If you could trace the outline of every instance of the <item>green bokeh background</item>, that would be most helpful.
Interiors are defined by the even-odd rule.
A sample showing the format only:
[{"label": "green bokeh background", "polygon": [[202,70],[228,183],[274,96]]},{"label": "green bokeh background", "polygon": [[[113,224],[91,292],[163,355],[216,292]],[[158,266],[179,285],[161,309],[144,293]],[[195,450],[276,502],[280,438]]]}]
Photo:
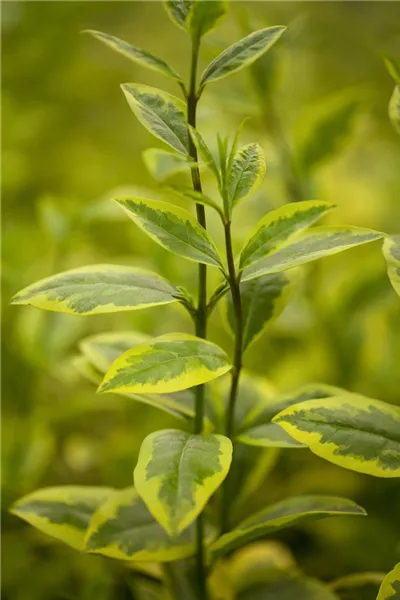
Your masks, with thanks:
[{"label": "green bokeh background", "polygon": [[[79,31],[90,28],[116,35],[165,58],[187,79],[190,53],[188,38],[169,21],[160,2],[11,1],[2,3],[2,88],[3,328],[2,343],[3,403],[3,591],[5,600],[120,598],[121,567],[111,561],[83,556],[50,540],[6,512],[12,501],[37,487],[72,483],[123,487],[132,483],[132,471],[142,439],[153,430],[179,424],[151,408],[120,401],[117,397],[97,398],[92,385],[83,381],[71,364],[79,339],[92,333],[131,328],[157,335],[169,331],[191,331],[191,323],[182,309],[168,306],[141,312],[83,318],[44,313],[29,307],[8,307],[11,295],[30,282],[63,269],[99,262],[141,265],[158,271],[194,292],[197,274],[194,264],[164,252],[113,207],[111,199],[117,189],[140,188],[140,194],[165,196],[144,166],[141,154],[146,147],[163,147],[138,124],[119,89],[120,82],[142,82],[179,94],[173,83],[118,56]],[[318,198],[338,204],[328,223],[347,223],[395,233],[400,231],[400,139],[388,122],[387,107],[393,84],[383,65],[382,53],[400,56],[400,4],[396,2],[233,2],[226,22],[205,39],[201,59],[203,65],[247,31],[277,24],[289,25],[289,31],[268,56],[257,76],[263,94],[257,94],[247,71],[209,86],[199,107],[199,128],[211,146],[216,132],[232,133],[247,115],[242,141],[259,141],[265,151],[268,175],[259,191],[238,209],[234,241],[237,247],[264,212],[293,199],[279,149],[285,136],[295,161],[300,141],[314,136],[316,116],[334,102],[354,94],[360,102],[349,132],[331,155],[298,183],[305,199]],[[306,269],[291,305],[246,356],[246,366],[269,379],[281,392],[315,381],[337,385],[400,405],[400,303],[388,281],[378,242],[322,261]],[[335,467],[306,452],[284,451],[274,471],[246,508],[247,512],[290,494],[325,493],[350,496],[368,509],[368,519],[326,521],[281,534],[306,573],[327,580],[358,570],[389,570],[400,558],[400,484],[395,480],[379,480]],[[210,337],[231,352],[231,340],[217,311],[210,324]],[[209,214],[209,229],[221,241],[219,223]],[[205,188],[214,191],[205,173]],[[210,288],[218,280],[210,273]]]}]

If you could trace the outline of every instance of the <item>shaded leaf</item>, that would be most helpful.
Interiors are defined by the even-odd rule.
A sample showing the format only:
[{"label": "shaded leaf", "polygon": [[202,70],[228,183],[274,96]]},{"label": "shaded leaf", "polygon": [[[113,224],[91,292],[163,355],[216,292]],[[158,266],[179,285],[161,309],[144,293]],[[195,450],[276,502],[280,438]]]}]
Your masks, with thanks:
[{"label": "shaded leaf", "polygon": [[189,125],[189,131],[192,139],[201,157],[213,172],[216,179],[219,184],[221,183],[221,178],[219,169],[215,160],[211,152],[206,144],[204,140],[198,131]]},{"label": "shaded leaf", "polygon": [[100,373],[105,373],[111,365],[120,355],[136,345],[150,340],[149,336],[142,333],[131,331],[120,331],[116,332],[109,332],[93,335],[85,338],[80,342],[79,347],[82,353]]},{"label": "shaded leaf", "polygon": [[175,154],[171,152],[157,148],[149,148],[143,151],[143,160],[150,174],[158,181],[162,181],[178,173],[189,171],[190,167],[196,165],[196,163],[189,161],[186,157],[179,154]]},{"label": "shaded leaf", "polygon": [[133,221],[154,240],[168,250],[193,261],[221,267],[222,263],[215,245],[211,238],[206,231],[189,212],[177,206],[162,201],[131,197],[117,198],[116,202],[122,207]]},{"label": "shaded leaf", "polygon": [[262,447],[266,447],[270,448],[274,447],[279,448],[305,448],[307,445],[299,443],[277,425],[273,423],[268,423],[253,427],[245,431],[237,437],[237,441],[250,446]]},{"label": "shaded leaf", "polygon": [[313,453],[337,465],[359,472],[380,477],[400,477],[400,412],[398,408],[380,401],[349,393],[349,394],[322,400],[311,400],[289,407],[272,419],[296,440],[307,445]]},{"label": "shaded leaf", "polygon": [[219,0],[207,1],[209,0],[195,0],[192,4],[192,6],[187,18],[187,27],[189,31],[194,38],[199,38],[213,30],[220,22],[226,13],[227,6],[226,2]]},{"label": "shaded leaf", "polygon": [[286,27],[276,26],[260,30],[252,33],[229,47],[210,63],[202,75],[200,83],[201,87],[210,82],[216,81],[233,73],[251,64],[274,44],[286,29]]},{"label": "shaded leaf", "polygon": [[400,134],[400,86],[396,85],[394,89],[390,100],[389,105],[388,111],[389,117],[396,131]]},{"label": "shaded leaf", "polygon": [[400,235],[396,236],[386,237],[383,244],[383,253],[387,263],[387,269],[389,278],[395,291],[400,297]]},{"label": "shaded leaf", "polygon": [[257,186],[261,183],[265,173],[265,162],[263,152],[259,144],[253,143],[245,146],[235,153],[229,171],[229,203],[232,208],[241,200],[245,198],[256,189]]},{"label": "shaded leaf", "polygon": [[142,125],[157,138],[163,141],[182,154],[189,155],[189,144],[188,131],[185,113],[185,104],[177,98],[161,90],[141,84],[128,83],[120,85],[132,110]]},{"label": "shaded leaf", "polygon": [[400,600],[400,562],[394,568],[394,569],[387,574],[380,588],[377,598],[377,600]]},{"label": "shaded leaf", "polygon": [[[209,207],[214,209],[220,216],[224,221],[224,215],[222,210],[218,204],[212,199],[206,195],[200,192],[196,191],[191,188],[170,187],[169,189],[179,196],[183,198],[192,200],[197,204],[201,204]],[[201,0],[206,1],[208,0]]]},{"label": "shaded leaf", "polygon": [[222,375],[230,370],[231,366],[225,352],[212,343],[190,335],[177,333],[159,336],[148,343],[140,344],[129,350],[118,358],[107,373],[99,389],[100,392],[138,393],[168,393],[186,389],[212,380]]},{"label": "shaded leaf", "polygon": [[397,85],[400,85],[400,61],[390,56],[385,56],[384,59],[388,72],[393,79]]},{"label": "shaded leaf", "polygon": [[177,26],[186,30],[189,13],[193,5],[194,0],[165,0],[164,5],[168,14],[171,19]]},{"label": "shaded leaf", "polygon": [[155,273],[134,267],[130,267],[111,265],[93,265],[70,270],[46,278],[28,286],[16,294],[11,300],[11,304],[28,304],[43,309],[79,315],[99,314],[139,309],[157,305],[167,304],[178,301],[178,289],[165,279]]},{"label": "shaded leaf", "polygon": [[134,475],[134,479],[136,488],[154,517],[170,535],[177,535],[189,525],[203,509],[207,501],[223,481],[228,472],[232,456],[232,442],[222,435],[195,435],[173,429],[158,431],[151,434],[143,441]]},{"label": "shaded leaf", "polygon": [[95,511],[114,494],[114,489],[103,487],[75,486],[63,486],[44,488],[36,491],[21,498],[11,507],[10,512],[24,520],[46,534],[57,539],[78,550],[82,550],[84,545],[84,537],[91,518]]},{"label": "shaded leaf", "polygon": [[307,577],[297,571],[267,570],[259,574],[259,579],[254,581],[238,594],[237,600],[292,600],[295,598],[297,600],[340,600],[328,587],[321,582]]}]

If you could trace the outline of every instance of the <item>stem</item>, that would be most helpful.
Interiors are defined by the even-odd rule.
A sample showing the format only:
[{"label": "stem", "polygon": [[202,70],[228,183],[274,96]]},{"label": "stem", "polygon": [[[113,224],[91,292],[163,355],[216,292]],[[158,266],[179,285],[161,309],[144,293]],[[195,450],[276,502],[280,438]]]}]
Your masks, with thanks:
[{"label": "stem", "polygon": [[[196,336],[205,339],[207,330],[207,268],[205,264],[199,264],[198,271],[198,300],[195,323]],[[196,567],[200,600],[207,600],[208,596],[206,577],[204,542],[204,520],[201,513],[196,520]],[[196,116],[199,97],[196,92],[197,67],[200,42],[200,38],[193,38],[192,43],[192,55],[189,91],[187,97],[187,119],[190,126],[196,129]],[[195,387],[195,410],[194,433],[199,434],[203,431],[204,411],[204,385]],[[191,167],[191,173],[193,189],[198,192],[202,192],[202,188],[199,168],[197,164]],[[205,206],[196,203],[197,222],[205,229],[206,223]],[[197,163],[197,149],[189,134],[189,152],[192,159]]]}]

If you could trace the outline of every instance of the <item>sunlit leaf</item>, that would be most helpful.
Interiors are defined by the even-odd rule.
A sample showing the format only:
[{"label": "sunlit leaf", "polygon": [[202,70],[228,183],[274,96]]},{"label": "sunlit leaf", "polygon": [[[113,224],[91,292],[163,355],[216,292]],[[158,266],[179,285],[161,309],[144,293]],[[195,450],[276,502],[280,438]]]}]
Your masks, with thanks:
[{"label": "sunlit leaf", "polygon": [[396,236],[388,237],[384,240],[383,247],[383,253],[386,260],[387,264],[388,275],[393,287],[400,297],[400,235]]},{"label": "sunlit leaf", "polygon": [[61,541],[78,550],[82,550],[84,545],[84,537],[91,518],[95,511],[114,494],[114,489],[103,487],[75,486],[63,486],[61,487],[52,487],[40,489],[20,499],[11,507],[10,512],[29,523],[44,533]]},{"label": "sunlit leaf", "polygon": [[252,265],[244,271],[242,281],[246,281],[262,275],[281,272],[299,265],[311,262],[320,258],[338,253],[353,247],[374,241],[383,237],[382,233],[370,229],[355,227],[318,227],[302,233],[294,238],[283,244],[276,250],[270,252],[267,257]]},{"label": "sunlit leaf", "polygon": [[210,63],[202,75],[200,85],[202,86],[213,81],[216,81],[233,73],[251,64],[274,44],[286,29],[286,27],[276,26],[260,30],[252,33],[238,42],[229,47]]},{"label": "sunlit leaf", "polygon": [[143,393],[165,394],[182,390],[210,381],[222,375],[230,370],[231,366],[225,352],[212,343],[190,335],[178,334],[168,334],[154,338],[151,342],[138,345],[124,353],[115,361],[105,377],[99,389],[100,392]]},{"label": "sunlit leaf", "polygon": [[70,270],[49,277],[30,285],[19,292],[11,299],[12,304],[32,305],[42,309],[78,315],[83,315],[108,313],[138,309],[177,302],[179,290],[168,281],[155,273],[138,268],[112,265],[93,265]]},{"label": "sunlit leaf", "polygon": [[200,226],[194,217],[187,211],[177,206],[162,201],[143,199],[145,198],[126,197],[128,198],[117,198],[116,202],[122,207],[133,221],[153,239],[169,251],[191,260],[219,267],[222,265],[216,246],[204,228]]},{"label": "sunlit leaf", "polygon": [[207,1],[209,0],[194,0],[187,19],[187,27],[189,31],[194,38],[199,38],[213,30],[220,22],[225,15],[227,7],[227,3],[220,0]]},{"label": "sunlit leaf", "polygon": [[400,600],[400,563],[398,563],[393,570],[388,573],[383,582],[380,588],[378,595],[377,600]]},{"label": "sunlit leaf", "polygon": [[161,430],[147,436],[142,444],[134,476],[134,480],[136,488],[154,517],[170,535],[177,535],[187,527],[203,509],[207,501],[223,481],[228,472],[232,456],[232,442],[222,435],[195,435],[177,430]]},{"label": "sunlit leaf", "polygon": [[142,66],[161,73],[176,80],[181,81],[179,74],[163,60],[145,50],[136,47],[116,37],[98,31],[90,30],[85,31],[112,49]]},{"label": "sunlit leaf", "polygon": [[183,102],[177,98],[161,90],[141,84],[130,83],[121,85],[123,91],[132,110],[142,125],[152,134],[166,143],[179,152],[185,155],[189,155],[189,144],[188,131],[185,114],[185,106]]},{"label": "sunlit leaf", "polygon": [[356,515],[365,515],[365,510],[349,499],[327,496],[300,496],[286,499],[268,507],[245,520],[231,531],[223,535],[212,544],[210,548],[211,558],[216,559],[249,542],[287,527],[323,517],[331,516]]},{"label": "sunlit leaf", "polygon": [[234,207],[240,201],[247,197],[261,182],[265,173],[265,162],[263,152],[259,144],[253,143],[245,146],[234,154],[229,174],[229,188],[228,190],[230,207]]},{"label": "sunlit leaf", "polygon": [[186,30],[188,16],[195,0],[165,0],[164,5],[168,14],[171,19],[177,26]]},{"label": "sunlit leaf", "polygon": [[307,445],[313,453],[337,465],[359,472],[380,477],[400,477],[400,409],[386,403],[353,394],[344,395],[322,400],[311,400],[289,407],[272,419],[296,440]]},{"label": "sunlit leaf", "polygon": [[334,207],[333,205],[326,202],[318,201],[304,201],[285,205],[269,213],[259,221],[242,249],[240,257],[240,269],[243,269],[259,261],[272,253],[277,251],[284,243],[292,238],[296,234],[309,227]]},{"label": "sunlit leaf", "polygon": [[189,168],[197,163],[189,161],[185,156],[157,148],[149,148],[143,151],[143,160],[150,174],[158,181],[162,181],[178,173],[186,172],[189,173]]},{"label": "sunlit leaf", "polygon": [[[85,551],[100,554],[116,559],[134,561],[153,561],[162,562],[183,559],[195,553],[195,534],[194,527],[188,528],[177,537],[170,537],[152,516],[141,498],[132,486],[123,490],[118,491],[94,513],[90,522],[85,539]],[[206,533],[208,538],[212,535],[212,530],[208,529]]]}]

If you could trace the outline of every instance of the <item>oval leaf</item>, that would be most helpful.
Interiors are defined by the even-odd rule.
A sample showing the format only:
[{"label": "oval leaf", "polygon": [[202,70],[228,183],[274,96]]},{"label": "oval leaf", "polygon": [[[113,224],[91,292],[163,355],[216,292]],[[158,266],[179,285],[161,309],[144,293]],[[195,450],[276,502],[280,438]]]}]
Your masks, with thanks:
[{"label": "oval leaf", "polygon": [[98,392],[143,393],[158,393],[163,394],[183,390],[212,380],[224,374],[230,370],[231,366],[228,358],[224,351],[214,344],[193,336],[178,333],[164,335],[153,339],[150,343],[140,344],[126,352],[115,361],[105,377]]},{"label": "oval leaf", "polygon": [[36,491],[18,500],[9,511],[48,535],[61,541],[78,550],[82,550],[84,546],[84,537],[91,518],[98,508],[114,494],[115,490],[103,487],[75,486],[47,487]]},{"label": "oval leaf", "polygon": [[400,600],[400,562],[394,567],[394,569],[387,574],[380,588],[378,595],[377,600]]},{"label": "oval leaf", "polygon": [[389,278],[396,293],[400,296],[400,235],[396,236],[388,237],[384,240],[383,247],[383,253],[387,263],[387,269]]},{"label": "oval leaf", "polygon": [[307,445],[313,453],[337,465],[359,472],[381,477],[400,477],[400,410],[383,402],[352,394],[322,400],[310,400],[290,407],[277,415],[272,421],[279,425],[297,441]]},{"label": "oval leaf", "polygon": [[195,0],[165,0],[164,5],[168,14],[171,19],[177,26],[186,30],[187,22],[188,17],[193,4]]},{"label": "oval leaf", "polygon": [[154,240],[168,250],[193,261],[221,267],[221,261],[214,243],[204,228],[200,226],[196,220],[190,213],[183,209],[165,202],[132,197],[126,198],[117,198],[116,202],[122,207],[133,221]]},{"label": "oval leaf", "polygon": [[262,275],[281,272],[294,267],[311,262],[323,257],[333,255],[353,247],[374,241],[383,237],[384,234],[369,229],[356,227],[347,227],[325,228],[319,227],[302,233],[293,240],[288,241],[269,253],[267,257],[252,265],[244,271],[242,280],[247,281]]},{"label": "oval leaf", "polygon": [[163,91],[145,85],[144,84],[122,84],[121,87],[132,110],[140,122],[149,132],[169,145],[182,154],[189,155],[189,142],[188,131],[185,114],[185,106],[183,102],[177,98]]},{"label": "oval leaf", "polygon": [[85,33],[88,33],[112,49],[135,62],[154,71],[159,72],[178,81],[181,81],[180,75],[163,60],[157,57],[145,50],[136,47],[116,37],[94,30],[86,30]]},{"label": "oval leaf", "polygon": [[272,505],[248,518],[241,523],[230,532],[223,535],[210,546],[211,559],[216,559],[235,549],[249,542],[287,527],[323,517],[331,516],[356,515],[366,515],[365,510],[352,501],[344,498],[326,496],[302,496],[289,498]]},{"label": "oval leaf", "polygon": [[16,294],[11,300],[12,304],[32,305],[42,309],[78,315],[86,315],[117,312],[131,310],[172,303],[178,301],[178,289],[165,279],[154,273],[139,268],[110,265],[93,265],[70,270],[49,277],[32,284]]},{"label": "oval leaf", "polygon": [[214,29],[220,22],[226,13],[226,2],[219,0],[208,1],[200,0],[195,0],[192,4],[192,6],[187,18],[187,27],[189,31],[194,38],[200,38]]},{"label": "oval leaf", "polygon": [[228,190],[230,207],[232,207],[252,193],[262,181],[266,170],[264,156],[263,152],[259,144],[255,143],[251,143],[242,148],[234,154],[230,169]]},{"label": "oval leaf", "polygon": [[297,233],[309,227],[334,207],[333,205],[322,201],[304,201],[302,202],[288,204],[268,213],[257,225],[242,249],[240,257],[240,268],[241,270],[259,261],[278,249],[288,240],[290,240]]},{"label": "oval leaf", "polygon": [[151,175],[158,181],[162,181],[174,175],[185,171],[189,172],[190,167],[195,165],[198,163],[191,162],[184,156],[157,148],[149,148],[143,151],[143,159],[146,167]]},{"label": "oval leaf", "polygon": [[[182,559],[195,554],[195,534],[194,527],[190,527],[177,537],[171,538],[151,515],[143,501],[133,487],[129,487],[114,494],[92,517],[85,539],[85,550],[120,560],[165,562]],[[209,539],[212,534],[212,530],[208,529],[206,533]]]},{"label": "oval leaf", "polygon": [[189,525],[202,510],[208,500],[225,478],[230,466],[232,455],[232,442],[222,435],[194,435],[178,430],[162,430],[151,434],[143,441],[134,475],[134,480],[136,488],[154,517],[171,536],[177,535]]},{"label": "oval leaf", "polygon": [[274,26],[254,32],[229,47],[210,63],[202,75],[200,85],[201,87],[210,82],[219,80],[251,64],[272,46],[287,28],[282,26]]}]

